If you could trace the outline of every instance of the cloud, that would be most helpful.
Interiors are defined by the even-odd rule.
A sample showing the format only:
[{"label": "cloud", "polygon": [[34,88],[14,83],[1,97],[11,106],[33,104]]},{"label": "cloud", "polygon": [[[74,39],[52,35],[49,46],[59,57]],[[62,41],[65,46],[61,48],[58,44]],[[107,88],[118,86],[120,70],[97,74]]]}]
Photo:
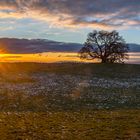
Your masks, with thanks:
[{"label": "cloud", "polygon": [[0,3],[0,17],[3,18],[14,18],[19,19],[26,18],[30,18],[38,20],[44,21],[50,24],[50,27],[56,26],[54,27],[76,28],[87,27],[91,28],[108,29],[114,29],[119,28],[117,29],[123,28],[140,27],[140,0],[27,0],[1,0]]},{"label": "cloud", "polygon": [[12,30],[15,28],[11,26],[7,27],[0,27],[0,29],[1,31]]}]

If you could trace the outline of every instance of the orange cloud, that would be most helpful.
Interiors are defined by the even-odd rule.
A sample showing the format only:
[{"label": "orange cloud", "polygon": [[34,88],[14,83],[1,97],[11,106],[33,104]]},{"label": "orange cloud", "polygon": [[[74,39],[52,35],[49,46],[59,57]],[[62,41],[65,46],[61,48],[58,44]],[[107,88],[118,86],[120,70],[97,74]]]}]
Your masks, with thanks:
[{"label": "orange cloud", "polygon": [[121,0],[115,1],[109,0],[103,1],[105,0],[94,0],[96,1],[88,0],[77,0],[79,1],[71,0],[46,0],[48,1],[42,0],[27,0],[29,1],[23,0],[7,0],[5,1],[0,1],[0,18],[16,18],[14,19],[30,18],[43,21],[49,23],[50,27],[54,26],[60,28],[82,28],[84,27],[89,28],[110,29],[115,29],[128,28],[134,26],[140,26],[139,16],[140,12],[140,1],[138,0],[134,0],[133,2],[130,0]]}]

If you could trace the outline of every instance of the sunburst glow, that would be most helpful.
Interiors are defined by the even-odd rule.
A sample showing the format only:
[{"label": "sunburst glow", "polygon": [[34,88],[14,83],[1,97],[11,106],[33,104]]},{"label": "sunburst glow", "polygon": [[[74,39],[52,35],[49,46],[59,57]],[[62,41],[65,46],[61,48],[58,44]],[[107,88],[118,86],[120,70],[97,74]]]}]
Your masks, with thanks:
[{"label": "sunburst glow", "polygon": [[[39,62],[46,63],[61,62],[92,62],[94,61],[92,60],[82,60],[79,58],[77,53],[64,53],[60,52],[54,53],[48,52],[50,53],[46,53],[30,54],[0,54],[0,61],[3,62]],[[93,62],[97,62],[97,60],[96,60]]]}]

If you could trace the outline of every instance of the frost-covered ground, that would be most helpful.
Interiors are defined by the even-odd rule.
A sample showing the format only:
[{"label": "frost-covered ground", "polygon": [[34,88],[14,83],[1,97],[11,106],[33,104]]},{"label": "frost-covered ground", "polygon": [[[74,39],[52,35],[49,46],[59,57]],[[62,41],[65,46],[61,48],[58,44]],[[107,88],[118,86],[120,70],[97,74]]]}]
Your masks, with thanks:
[{"label": "frost-covered ground", "polygon": [[136,140],[140,140],[140,69],[140,65],[113,65],[91,64],[46,64],[24,63],[13,64],[0,64],[0,140],[67,140]]},{"label": "frost-covered ground", "polygon": [[[90,72],[91,73],[77,74],[72,74],[71,71],[66,73],[55,72],[38,72],[32,73],[19,73],[21,72],[9,74],[0,77],[0,100],[1,102],[0,107],[2,110],[6,109],[10,110],[15,110],[17,109],[22,111],[26,110],[33,111],[31,110],[38,111],[49,111],[52,109],[56,110],[71,109],[78,110],[83,108],[92,109],[100,109],[123,108],[135,108],[140,109],[140,77],[138,74],[131,76],[127,78],[127,76],[121,77],[113,76],[99,76],[98,74],[94,75]],[[7,106],[5,106],[5,102],[7,102]]]}]

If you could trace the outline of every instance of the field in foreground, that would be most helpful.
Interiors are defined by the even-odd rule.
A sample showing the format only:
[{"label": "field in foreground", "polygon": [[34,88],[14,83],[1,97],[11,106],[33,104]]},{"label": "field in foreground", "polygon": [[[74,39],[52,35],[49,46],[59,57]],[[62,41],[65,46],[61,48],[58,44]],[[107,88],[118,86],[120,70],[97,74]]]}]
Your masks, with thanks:
[{"label": "field in foreground", "polygon": [[140,69],[140,65],[126,65],[114,64],[110,65],[98,64],[78,64],[74,63],[52,64],[22,63],[0,63],[0,111],[1,109],[0,118],[0,139],[34,139],[60,139],[99,140],[108,140],[125,139],[140,140]]}]

